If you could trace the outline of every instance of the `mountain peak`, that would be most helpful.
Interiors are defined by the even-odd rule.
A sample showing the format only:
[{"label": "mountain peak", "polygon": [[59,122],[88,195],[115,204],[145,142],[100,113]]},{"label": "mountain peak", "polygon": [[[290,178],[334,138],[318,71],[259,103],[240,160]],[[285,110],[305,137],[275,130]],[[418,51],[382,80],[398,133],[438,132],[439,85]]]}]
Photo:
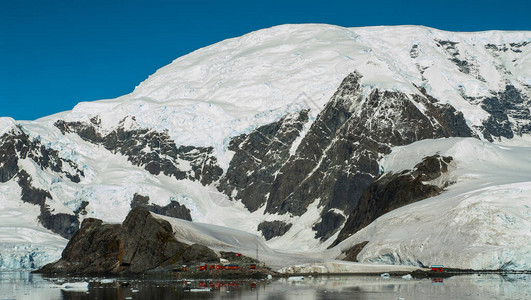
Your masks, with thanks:
[{"label": "mountain peak", "polygon": [[[363,211],[379,208],[373,217],[394,209],[395,204],[413,203],[406,198],[384,204],[365,192],[385,168],[385,158],[398,148],[423,140],[442,148],[445,143],[436,143],[431,139],[469,136],[478,152],[466,148],[465,159],[456,160],[456,166],[443,175],[469,184],[472,190],[483,191],[475,182],[492,182],[487,175],[462,162],[485,150],[491,141],[531,134],[531,61],[531,32],[501,32],[453,33],[420,26],[388,26],[349,28],[323,24],[303,24],[272,27],[220,42],[183,56],[155,72],[131,93],[115,99],[79,103],[73,110],[30,122],[20,122],[25,134],[23,139],[14,136],[0,144],[6,154],[0,156],[0,168],[7,168],[0,187],[0,200],[4,199],[14,208],[32,192],[38,199],[24,205],[42,204],[40,209],[27,209],[30,227],[40,229],[39,235],[69,230],[87,216],[109,222],[122,222],[136,196],[149,208],[164,211],[183,210],[192,221],[232,227],[268,237],[268,245],[300,251],[328,246],[334,241],[362,196],[365,202]],[[375,189],[392,193],[396,190],[384,179]],[[4,131],[16,125],[14,120],[4,117],[0,122]],[[495,152],[504,159],[511,154],[496,146]],[[415,155],[409,163],[415,167],[423,158]],[[432,151],[427,156],[446,155],[426,146]],[[359,251],[367,260],[380,258]],[[452,205],[459,205],[460,195],[453,197]],[[21,226],[20,220],[11,217],[8,221]],[[521,173],[507,178],[522,181]],[[469,181],[481,175],[486,181]],[[12,242],[9,249],[17,249],[19,244]],[[413,186],[423,187],[424,182],[415,182]],[[509,174],[515,171],[500,165]],[[446,197],[447,190],[440,190],[442,197]],[[495,235],[495,230],[481,234]],[[408,258],[418,253],[408,252]]]}]

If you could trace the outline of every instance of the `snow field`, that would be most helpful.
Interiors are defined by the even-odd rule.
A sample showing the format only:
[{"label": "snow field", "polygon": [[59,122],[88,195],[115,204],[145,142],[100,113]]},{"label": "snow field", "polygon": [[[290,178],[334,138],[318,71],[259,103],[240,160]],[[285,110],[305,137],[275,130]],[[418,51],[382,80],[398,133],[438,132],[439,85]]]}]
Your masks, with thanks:
[{"label": "snow field", "polygon": [[370,241],[357,258],[362,262],[374,262],[388,264],[423,265],[442,264],[448,267],[480,269],[515,269],[526,270],[531,268],[531,194],[531,147],[524,147],[496,145],[469,138],[452,138],[436,140],[426,140],[403,147],[395,147],[392,154],[382,160],[383,170],[398,172],[412,167],[419,158],[436,153],[454,156],[456,166],[450,170],[449,179],[457,182],[440,195],[402,207],[384,215],[337,246],[332,252],[341,257],[341,251],[364,241]]}]

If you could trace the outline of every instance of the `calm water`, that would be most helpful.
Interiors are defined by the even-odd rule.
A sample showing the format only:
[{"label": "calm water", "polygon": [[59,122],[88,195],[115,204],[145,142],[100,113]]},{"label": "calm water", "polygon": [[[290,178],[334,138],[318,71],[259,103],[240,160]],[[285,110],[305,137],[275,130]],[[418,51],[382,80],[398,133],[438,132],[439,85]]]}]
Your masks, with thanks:
[{"label": "calm water", "polygon": [[531,299],[531,275],[513,275],[509,276],[491,275],[473,275],[434,280],[430,279],[408,280],[399,277],[387,279],[377,277],[345,276],[337,276],[306,278],[300,281],[285,279],[266,281],[185,281],[170,277],[116,278],[85,277],[51,278],[25,272],[0,272],[0,299],[232,299],[391,299]]}]

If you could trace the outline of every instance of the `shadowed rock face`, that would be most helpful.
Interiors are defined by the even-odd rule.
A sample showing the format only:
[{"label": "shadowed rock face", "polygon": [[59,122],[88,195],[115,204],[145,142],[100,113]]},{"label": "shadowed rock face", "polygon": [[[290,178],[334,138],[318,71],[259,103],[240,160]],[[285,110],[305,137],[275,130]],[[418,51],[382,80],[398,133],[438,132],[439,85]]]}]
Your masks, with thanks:
[{"label": "shadowed rock face", "polygon": [[[32,185],[32,179],[30,174],[19,166],[19,161],[29,159],[43,170],[47,170],[56,174],[63,179],[76,183],[84,176],[84,172],[72,161],[60,157],[58,151],[52,149],[44,146],[39,141],[32,138],[23,132],[21,128],[18,127],[0,137],[0,182],[6,182],[13,179],[17,182],[21,189],[21,201],[40,206],[39,222],[46,228],[60,235],[65,238],[71,238],[74,233],[79,227],[78,213],[74,212],[70,214],[61,213],[55,214],[46,203],[46,199],[53,200],[52,196],[49,191],[43,189],[37,188]],[[69,165],[69,168],[65,168],[64,165]]]},{"label": "shadowed rock face", "polygon": [[[484,122],[478,130],[483,134],[484,138],[492,142],[496,138],[504,137],[511,138],[516,134],[520,134],[531,133],[531,114],[529,108],[531,104],[531,99],[526,98],[525,94],[519,90],[507,80],[506,85],[504,90],[499,92],[491,91],[492,96],[478,99],[463,97],[475,105],[479,102],[481,107],[491,115]],[[480,75],[479,70],[481,62],[477,62],[477,58],[467,56],[466,51],[459,51],[460,45],[458,42],[436,40],[437,44],[445,51],[450,61],[453,62],[462,73],[474,75],[478,80],[485,81]],[[495,57],[499,57],[500,52],[505,52],[510,51],[521,54],[523,47],[527,46],[528,42],[512,43],[498,45],[488,44],[484,47]],[[501,72],[509,73],[512,71],[500,66],[496,66]],[[411,50],[415,52],[416,48]]]},{"label": "shadowed rock face", "polygon": [[140,273],[165,265],[171,264],[172,261],[177,261],[180,256],[187,246],[177,241],[173,234],[173,230],[169,222],[153,217],[149,211],[144,208],[138,207],[132,209],[124,221],[118,237],[120,242],[120,256],[121,264],[125,272]]},{"label": "shadowed rock face", "polygon": [[[531,86],[527,85],[520,86],[521,90],[515,87],[510,81],[506,81],[505,90],[499,92],[491,91],[492,96],[481,100],[481,108],[490,113],[492,115],[483,122],[483,126],[480,130],[485,138],[490,141],[502,137],[511,138],[515,135],[527,134],[531,133],[531,114],[530,110],[531,104],[531,99],[529,98]],[[491,44],[485,45],[485,49],[494,57],[499,57],[501,53],[506,52],[521,53],[524,48],[530,44],[526,41],[521,43]],[[509,74],[513,71],[505,69],[502,65],[495,67]],[[472,102],[478,99],[468,99]]]},{"label": "shadowed rock face", "polygon": [[343,259],[343,260],[348,261],[358,262],[357,256],[363,249],[368,243],[368,241],[366,241],[355,245],[345,252],[345,256]]},{"label": "shadowed rock face", "polygon": [[[474,71],[477,76],[477,69],[478,67],[472,64],[472,60],[467,57],[463,56],[458,49],[459,43],[451,41],[437,40],[438,46],[442,47],[446,53],[449,60],[455,64],[460,71],[465,74],[469,74]],[[481,77],[480,80],[485,81]]]},{"label": "shadowed rock face", "polygon": [[[364,95],[360,83],[361,75],[355,72],[346,77],[335,94],[302,138],[296,150],[292,149],[307,118],[307,111],[287,116],[279,121],[259,128],[247,135],[238,136],[232,140],[229,149],[236,152],[217,188],[234,200],[241,200],[251,212],[265,204],[265,212],[272,214],[290,214],[299,216],[305,213],[309,205],[318,200],[318,206],[322,209],[321,220],[312,226],[317,238],[325,240],[332,236],[346,221],[345,216],[351,213],[362,194],[379,173],[378,160],[390,152],[391,147],[408,144],[423,139],[458,136],[463,137],[475,136],[467,125],[462,113],[430,96],[423,88],[419,87],[420,95],[409,95],[399,92],[373,90],[372,94]],[[258,228],[267,239],[284,234],[290,228],[274,223],[263,222]]]},{"label": "shadowed rock face", "polygon": [[278,221],[274,221],[270,222],[265,221],[259,224],[257,229],[262,232],[262,234],[266,240],[269,240],[275,237],[284,235],[291,228],[293,224],[280,221],[276,220]]},{"label": "shadowed rock face", "polygon": [[101,220],[90,218],[84,220],[79,230],[75,234],[66,247],[59,261],[45,266],[37,272],[46,273],[75,273],[79,274],[100,273],[141,273],[160,270],[171,270],[173,266],[185,263],[218,260],[219,258],[212,250],[204,246],[198,245],[189,246],[177,241],[173,234],[173,230],[169,222],[155,217],[146,209],[142,207],[135,207],[128,215],[122,224],[104,224]]},{"label": "shadowed rock face", "polygon": [[277,173],[290,156],[290,149],[295,140],[300,136],[300,132],[308,119],[308,111],[304,110],[300,112],[286,116],[277,122],[260,127],[249,134],[237,136],[230,141],[229,150],[235,152],[226,173],[220,181],[218,189],[234,200],[240,200],[251,212],[256,210],[266,203],[267,197]]},{"label": "shadowed rock face", "polygon": [[[102,136],[98,131],[100,124],[97,118],[93,118],[91,123],[58,121],[54,124],[63,134],[70,133],[75,133],[85,140],[97,144],[103,145],[107,150],[124,155],[135,165],[144,167],[147,171],[154,175],[164,174],[179,179],[188,179],[201,182],[203,185],[207,185],[219,179],[223,172],[217,163],[217,159],[213,156],[213,147],[176,146],[174,142],[166,132],[159,132],[148,129],[134,129],[128,130],[124,129],[123,124],[111,132]],[[189,165],[179,165],[178,160],[188,161]]]},{"label": "shadowed rock face", "polygon": [[[84,174],[83,170],[73,161],[60,157],[59,152],[43,145],[37,140],[32,138],[23,132],[22,128],[18,127],[13,130],[5,134],[0,137],[0,182],[6,182],[12,179],[20,169],[18,164],[20,160],[29,159],[39,166],[43,170],[48,170],[56,173],[64,179],[69,180],[75,183],[79,183]],[[64,166],[69,164],[69,169]]]},{"label": "shadowed rock face", "polygon": [[448,164],[452,161],[452,157],[442,157],[438,155],[426,157],[411,170],[407,170],[397,174],[391,173],[386,173],[378,177],[366,190],[350,215],[345,225],[339,234],[337,239],[330,247],[334,246],[360,230],[384,214],[400,207],[440,194],[445,186],[451,184],[451,182],[444,182],[439,185],[426,184],[425,182],[435,180],[448,171]]},{"label": "shadowed rock face", "polygon": [[316,233],[315,234],[316,237],[321,237],[322,240],[325,240],[331,237],[336,231],[335,229],[340,228],[345,221],[345,217],[341,214],[332,210],[330,210],[322,214],[322,218],[320,222],[316,223],[312,228]]},{"label": "shadowed rock face", "polygon": [[38,271],[44,273],[71,273],[75,274],[82,273],[117,273],[120,269],[119,253],[120,245],[118,236],[121,228],[120,224],[103,224],[103,221],[92,218],[88,218],[83,221],[80,228],[71,239],[63,251],[61,258],[58,262],[48,264]]},{"label": "shadowed rock face", "polygon": [[197,244],[193,244],[184,251],[179,259],[179,264],[192,264],[200,262],[206,262],[204,263],[214,262],[219,263],[219,256],[212,250],[206,246]]},{"label": "shadowed rock face", "polygon": [[189,209],[175,201],[172,201],[167,205],[163,207],[155,204],[149,204],[149,197],[140,195],[139,194],[135,194],[131,203],[131,208],[139,207],[143,207],[154,213],[161,215],[164,215],[185,220],[192,221]]},{"label": "shadowed rock face", "polygon": [[[378,160],[390,152],[391,146],[404,145],[423,139],[456,136],[473,136],[472,132],[466,125],[463,115],[448,105],[440,105],[432,98],[426,95],[409,96],[399,92],[394,92],[374,90],[370,95],[365,96],[360,85],[361,76],[353,72],[344,80],[331,100],[319,115],[303,139],[294,155],[282,166],[271,187],[266,206],[266,213],[302,215],[310,204],[317,200],[322,210],[322,220],[313,226],[317,237],[323,239],[333,235],[344,222],[344,217],[334,212],[336,208],[348,215],[353,210],[362,194],[379,172]],[[425,108],[422,113],[413,102],[421,103]]]},{"label": "shadowed rock face", "polygon": [[[505,90],[497,93],[493,93],[494,97],[489,97],[483,100],[481,107],[491,115],[483,123],[482,133],[486,139],[492,142],[494,138],[498,137],[513,138],[515,134],[519,135],[524,134],[531,133],[531,113],[529,108],[531,105],[531,101],[525,99],[522,93],[512,85],[506,85]],[[510,117],[514,123],[509,120]]]},{"label": "shadowed rock face", "polygon": [[44,227],[68,239],[72,237],[79,227],[78,212],[74,215],[62,213],[54,214],[46,203],[47,199],[52,199],[51,194],[47,191],[37,188],[32,185],[32,180],[29,174],[24,170],[19,170],[17,177],[18,183],[21,188],[21,199],[25,202],[40,206],[40,214],[38,219]]}]

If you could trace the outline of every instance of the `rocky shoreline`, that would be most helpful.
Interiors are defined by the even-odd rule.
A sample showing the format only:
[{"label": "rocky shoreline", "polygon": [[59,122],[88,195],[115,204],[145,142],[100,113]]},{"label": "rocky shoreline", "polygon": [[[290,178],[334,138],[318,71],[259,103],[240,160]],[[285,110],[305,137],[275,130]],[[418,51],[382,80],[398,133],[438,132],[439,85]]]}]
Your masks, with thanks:
[{"label": "rocky shoreline", "polygon": [[481,270],[446,268],[441,272],[423,268],[397,270],[392,268],[386,269],[385,266],[369,271],[321,272],[300,272],[304,269],[289,268],[279,272],[265,266],[262,262],[236,252],[217,252],[203,245],[195,244],[189,245],[176,240],[171,225],[165,220],[153,216],[145,207],[140,206],[132,209],[122,224],[105,224],[101,220],[90,218],[85,219],[64,250],[59,261],[48,264],[34,272],[50,276],[74,275],[95,276],[168,276],[184,279],[255,280],[301,276],[378,276],[384,274],[388,276],[404,276],[409,275],[413,278],[444,278],[461,275],[474,274],[531,274],[529,270],[514,271],[502,270]]},{"label": "rocky shoreline", "polygon": [[188,244],[178,241],[174,235],[171,224],[165,220],[154,217],[145,207],[139,206],[132,209],[122,224],[107,224],[100,220],[92,218],[85,219],[64,250],[60,260],[46,265],[34,273],[61,275],[59,274],[108,275],[149,274],[184,274],[192,278],[214,278],[218,277],[227,278],[264,278],[273,274],[271,270],[262,266],[259,261],[236,252],[216,252],[206,246],[198,244]]},{"label": "rocky shoreline", "polygon": [[[343,273],[339,272],[323,273],[279,273],[266,268],[258,268],[255,270],[226,270],[222,272],[217,272],[212,270],[179,272],[178,271],[153,273],[151,272],[139,274],[120,274],[126,278],[130,277],[153,278],[168,278],[180,280],[271,280],[283,278],[298,277],[310,277],[308,278],[335,276],[349,276],[382,277],[382,274],[387,274],[391,277],[401,277],[410,275],[412,279],[435,278],[448,278],[456,276],[471,275],[478,275],[478,276],[495,274],[500,275],[531,274],[531,270],[520,270],[516,271],[500,270],[477,270],[451,269],[444,272],[424,271],[420,270],[415,272],[393,271],[383,273],[375,272],[365,272]],[[113,277],[119,274],[106,273],[83,274],[88,277]],[[44,273],[45,277],[61,277],[67,274],[63,273]],[[43,273],[37,270],[33,273]]]}]

